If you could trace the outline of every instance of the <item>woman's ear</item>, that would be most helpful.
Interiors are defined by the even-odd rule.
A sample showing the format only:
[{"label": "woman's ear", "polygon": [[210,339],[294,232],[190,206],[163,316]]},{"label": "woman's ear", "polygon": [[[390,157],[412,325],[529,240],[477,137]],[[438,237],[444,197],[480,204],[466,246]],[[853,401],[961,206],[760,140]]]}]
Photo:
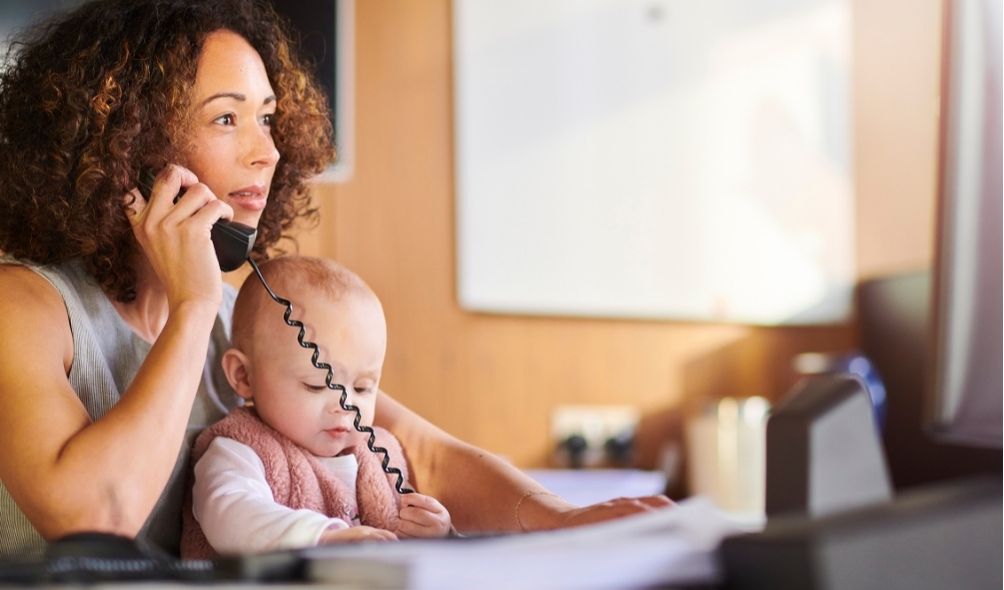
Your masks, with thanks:
[{"label": "woman's ear", "polygon": [[235,348],[230,348],[224,352],[221,361],[222,367],[225,375],[230,385],[239,396],[250,401],[253,397],[253,391],[250,382],[250,362],[247,356],[241,351]]}]

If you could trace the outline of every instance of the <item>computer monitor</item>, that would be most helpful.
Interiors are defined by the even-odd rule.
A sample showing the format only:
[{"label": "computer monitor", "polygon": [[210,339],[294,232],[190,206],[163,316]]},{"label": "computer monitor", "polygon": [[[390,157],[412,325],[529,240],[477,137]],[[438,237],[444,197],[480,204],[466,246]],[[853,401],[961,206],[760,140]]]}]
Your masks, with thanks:
[{"label": "computer monitor", "polygon": [[1002,0],[946,0],[944,18],[937,230],[935,261],[932,273],[932,345],[928,365],[926,422],[930,433],[938,440],[1001,449],[1002,440],[1002,373],[1002,339],[1002,180]]}]

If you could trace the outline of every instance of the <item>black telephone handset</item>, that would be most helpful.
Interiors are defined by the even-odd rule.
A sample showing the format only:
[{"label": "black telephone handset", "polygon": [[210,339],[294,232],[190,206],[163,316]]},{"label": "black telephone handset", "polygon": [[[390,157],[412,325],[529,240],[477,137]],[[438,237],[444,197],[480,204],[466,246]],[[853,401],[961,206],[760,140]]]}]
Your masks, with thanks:
[{"label": "black telephone handset", "polygon": [[[225,272],[236,270],[248,259],[257,236],[257,229],[241,223],[221,219],[214,224],[211,231],[211,237],[221,270]],[[156,173],[149,168],[144,168],[139,171],[138,187],[142,195],[149,201]],[[184,187],[175,198],[175,203],[184,193]]]}]

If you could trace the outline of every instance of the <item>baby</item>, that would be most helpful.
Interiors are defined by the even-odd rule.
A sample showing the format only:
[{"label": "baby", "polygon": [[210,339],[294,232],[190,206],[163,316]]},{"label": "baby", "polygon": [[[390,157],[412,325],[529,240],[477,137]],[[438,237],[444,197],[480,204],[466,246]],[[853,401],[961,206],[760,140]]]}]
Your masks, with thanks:
[{"label": "baby", "polygon": [[[182,542],[182,557],[198,558],[364,540],[391,540],[401,537],[443,537],[451,531],[450,514],[436,499],[418,493],[398,494],[392,485],[398,478],[381,470],[381,457],[367,449],[367,435],[353,428],[354,414],[339,405],[340,391],[325,386],[326,372],[311,365],[312,351],[297,344],[297,330],[283,322],[284,307],[270,298],[256,275],[249,276],[238,293],[233,316],[232,347],[223,355],[223,368],[231,387],[247,402],[201,434],[194,447],[195,473],[191,509],[185,509]],[[332,365],[334,383],[345,386],[348,404],[359,407],[363,425],[372,426],[386,346],[386,325],[381,304],[371,289],[354,273],[331,260],[292,256],[273,259],[261,265],[263,275],[277,294],[293,301],[293,317],[306,325],[305,339],[317,343],[321,352],[318,360]],[[376,427],[377,445],[389,450],[391,465],[407,475],[407,464],[399,443],[388,431]]]}]

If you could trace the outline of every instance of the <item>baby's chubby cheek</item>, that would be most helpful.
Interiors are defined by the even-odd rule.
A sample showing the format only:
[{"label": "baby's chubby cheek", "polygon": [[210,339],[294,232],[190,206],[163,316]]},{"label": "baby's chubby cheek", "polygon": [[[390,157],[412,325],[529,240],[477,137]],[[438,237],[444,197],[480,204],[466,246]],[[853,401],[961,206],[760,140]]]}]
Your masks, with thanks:
[{"label": "baby's chubby cheek", "polygon": [[369,439],[369,435],[364,432],[354,431],[351,436],[351,440],[353,445],[366,446]]}]

